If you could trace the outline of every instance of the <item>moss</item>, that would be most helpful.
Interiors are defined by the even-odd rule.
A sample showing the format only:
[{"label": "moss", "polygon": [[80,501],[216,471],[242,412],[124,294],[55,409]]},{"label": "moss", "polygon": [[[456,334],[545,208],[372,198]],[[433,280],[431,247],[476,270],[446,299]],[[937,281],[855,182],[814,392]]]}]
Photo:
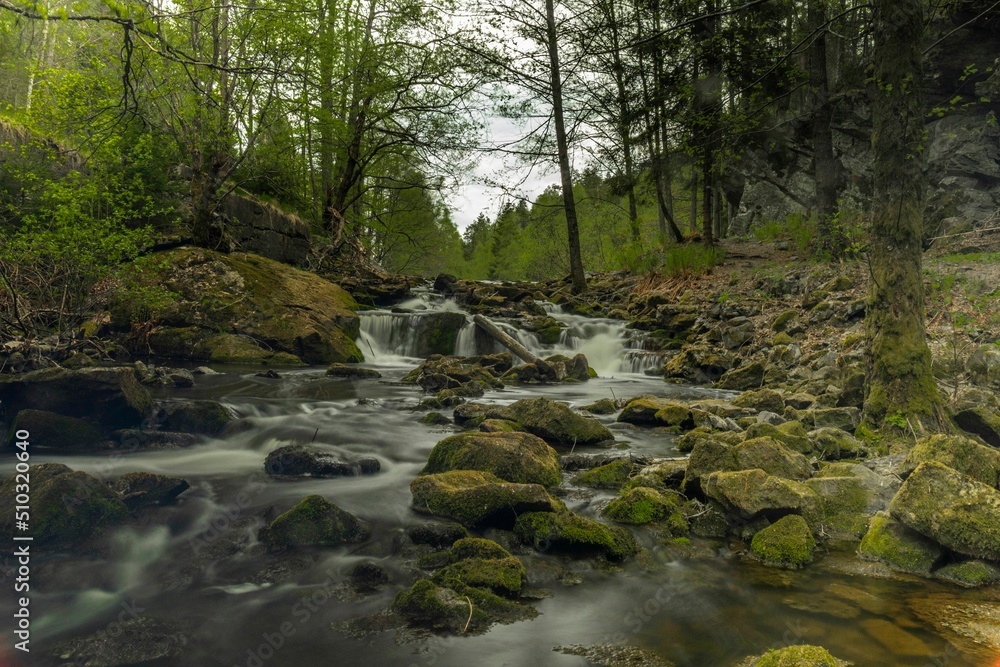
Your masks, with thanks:
[{"label": "moss", "polygon": [[733,390],[745,390],[759,388],[764,383],[767,370],[766,364],[761,359],[745,363],[738,367],[730,370],[721,376],[716,384],[718,388]]},{"label": "moss", "polygon": [[675,536],[688,534],[687,522],[680,510],[680,502],[676,494],[664,493],[645,487],[637,487],[624,492],[621,497],[612,501],[604,510],[604,514],[609,518],[619,523],[638,525],[664,521],[669,533]]},{"label": "moss", "polygon": [[758,469],[763,470],[769,474],[795,480],[801,480],[809,478],[813,471],[811,465],[803,455],[792,450],[776,439],[769,437],[758,437],[746,441],[732,448],[731,453],[736,463],[736,468],[741,470]]},{"label": "moss", "polygon": [[491,432],[469,432],[445,438],[434,447],[421,474],[430,474],[455,470],[477,470],[491,473],[506,481],[527,484],[540,484],[544,486],[556,486],[561,480],[558,454],[540,438],[526,433]]},{"label": "moss", "polygon": [[423,424],[434,426],[444,426],[451,425],[452,423],[451,419],[440,413],[432,411],[420,418],[418,421]]},{"label": "moss", "polygon": [[604,398],[592,403],[584,406],[580,409],[594,414],[605,415],[612,414],[618,410],[618,407],[615,401],[611,399]]},{"label": "moss", "polygon": [[17,431],[22,429],[30,432],[32,446],[63,451],[82,451],[99,447],[103,440],[101,430],[87,421],[42,410],[26,409],[19,411],[10,430],[8,447],[13,448]]},{"label": "moss", "polygon": [[968,438],[938,434],[919,440],[908,454],[902,467],[901,474],[905,475],[913,471],[922,461],[937,461],[992,487],[996,487],[1000,479],[1000,450],[982,445]]},{"label": "moss", "polygon": [[630,457],[622,457],[611,462],[584,472],[579,475],[572,481],[576,484],[601,489],[617,490],[622,488],[628,481],[632,474],[636,472],[638,468]]},{"label": "moss", "polygon": [[455,520],[468,527],[478,527],[486,525],[511,526],[519,514],[526,512],[551,512],[557,507],[541,485],[508,483],[489,473],[462,470],[420,476],[413,480],[410,486],[415,510]]},{"label": "moss", "polygon": [[942,550],[933,542],[880,512],[873,517],[867,531],[858,548],[858,555],[863,559],[881,562],[895,570],[914,574],[927,575],[942,555]]},{"label": "moss", "polygon": [[623,529],[608,526],[564,510],[559,512],[543,513],[536,512],[519,515],[514,527],[515,534],[524,542],[533,545],[536,549],[549,550],[576,555],[602,555],[612,560],[622,560],[637,554],[638,548],[631,534]]},{"label": "moss", "polygon": [[751,543],[751,554],[766,565],[790,568],[799,568],[811,562],[815,541],[804,518],[798,515],[788,515],[755,534]]},{"label": "moss", "polygon": [[489,589],[497,593],[512,596],[518,595],[523,587],[525,574],[525,569],[518,559],[510,556],[504,558],[468,558],[447,566],[435,574],[433,579],[436,583],[459,591],[463,585]]},{"label": "moss", "polygon": [[560,326],[556,325],[536,330],[535,333],[540,343],[544,345],[555,345],[559,340],[562,330]]},{"label": "moss", "polygon": [[513,421],[501,419],[486,419],[479,425],[479,429],[484,432],[497,433],[512,433],[521,430],[520,425]]},{"label": "moss", "polygon": [[789,421],[777,426],[764,423],[755,423],[747,427],[745,438],[749,440],[762,437],[770,437],[782,443],[792,450],[802,454],[812,453],[813,445],[808,436],[805,428],[799,421]]},{"label": "moss", "polygon": [[819,646],[805,645],[795,645],[778,649],[772,649],[753,663],[751,667],[838,667],[842,664],[825,649]]},{"label": "moss", "polygon": [[958,563],[949,564],[935,571],[933,576],[968,588],[977,588],[997,584],[1000,580],[1000,569],[996,565],[979,560],[971,560]]},{"label": "moss", "polygon": [[567,405],[544,398],[520,399],[493,416],[509,419],[522,425],[524,430],[542,438],[554,446],[582,446],[593,445],[613,440],[614,436],[605,426],[595,419],[581,416],[572,411]]},{"label": "moss", "polygon": [[732,400],[733,405],[751,408],[760,411],[769,411],[780,415],[784,409],[784,401],[781,393],[769,388],[763,388],[744,392]]},{"label": "moss", "polygon": [[305,498],[292,508],[275,519],[267,527],[260,529],[259,538],[269,549],[278,550],[306,546],[338,546],[342,544],[362,542],[369,538],[369,528],[359,519],[318,495],[312,495]]},{"label": "moss", "polygon": [[771,329],[776,332],[782,332],[786,331],[789,325],[798,315],[798,311],[793,309],[792,309],[781,312],[772,322]]},{"label": "moss", "polygon": [[471,558],[486,559],[503,559],[512,556],[508,551],[494,541],[482,538],[468,537],[464,537],[454,542],[451,546],[450,553],[451,558],[455,561]]},{"label": "moss", "polygon": [[428,579],[420,579],[411,588],[398,594],[392,605],[395,610],[412,624],[439,629],[461,630],[466,622],[470,609],[468,603],[452,590],[438,586]]},{"label": "moss", "polygon": [[760,469],[728,472],[717,472],[709,475],[701,480],[701,488],[706,496],[724,505],[738,510],[748,517],[764,513],[769,515],[782,514],[793,512],[802,514],[812,521],[818,511],[819,499],[814,491],[805,484],[767,474]]},{"label": "moss", "polygon": [[785,332],[778,332],[772,340],[772,345],[775,346],[789,345],[794,342],[793,338]]},{"label": "moss", "polygon": [[822,478],[806,480],[805,485],[814,490],[820,498],[819,513],[824,530],[836,537],[845,537],[851,539],[857,539],[864,535],[868,525],[869,515],[867,510],[869,502],[869,493],[857,478],[851,477],[841,477],[827,476]]}]

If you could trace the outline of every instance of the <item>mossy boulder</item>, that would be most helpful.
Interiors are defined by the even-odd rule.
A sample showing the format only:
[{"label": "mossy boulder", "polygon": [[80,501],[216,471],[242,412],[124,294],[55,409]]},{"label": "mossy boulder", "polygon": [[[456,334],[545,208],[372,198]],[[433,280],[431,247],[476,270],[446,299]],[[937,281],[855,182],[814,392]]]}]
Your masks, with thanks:
[{"label": "mossy boulder", "polygon": [[358,518],[318,495],[309,495],[293,507],[273,520],[270,524],[259,531],[259,540],[272,551],[279,551],[292,548],[314,546],[329,547],[362,542],[368,539],[370,532],[366,524]]},{"label": "mossy boulder", "polygon": [[761,360],[755,360],[743,364],[726,372],[719,379],[716,383],[717,388],[744,391],[761,387],[764,383],[767,368],[765,362]]},{"label": "mossy boulder", "polygon": [[604,398],[579,408],[582,410],[592,414],[605,415],[613,414],[619,410],[618,404],[613,399]]},{"label": "mossy boulder", "polygon": [[808,437],[812,445],[812,450],[821,458],[827,460],[833,460],[849,458],[862,458],[868,455],[868,448],[864,443],[846,431],[839,428],[825,427],[809,431]]},{"label": "mossy boulder", "polygon": [[920,464],[905,481],[892,501],[889,509],[892,517],[949,549],[970,556],[1000,562],[1000,491],[935,461],[927,461]]},{"label": "mossy boulder", "polygon": [[800,568],[811,562],[815,545],[815,541],[805,519],[798,515],[789,515],[780,519],[773,524],[757,532],[753,537],[751,543],[751,554],[766,565],[789,568]]},{"label": "mossy boulder", "polygon": [[927,576],[943,555],[943,551],[939,545],[891,518],[887,513],[881,512],[874,515],[858,549],[858,555],[865,560],[878,561],[898,571]]},{"label": "mossy boulder", "polygon": [[465,403],[455,407],[453,411],[453,418],[456,425],[468,428],[478,427],[481,423],[487,419],[487,415],[494,409],[494,407],[476,403]]},{"label": "mossy boulder", "polygon": [[663,367],[663,373],[666,380],[680,380],[698,384],[706,384],[714,382],[733,366],[733,358],[727,353],[721,352],[710,346],[696,345],[690,345],[685,347],[676,355],[671,358]]},{"label": "mossy boulder", "polygon": [[179,432],[201,434],[211,436],[217,435],[231,422],[235,420],[234,415],[223,405],[215,401],[203,400],[205,401],[185,401],[166,403],[161,406],[160,427],[165,430]]},{"label": "mossy boulder", "polygon": [[936,461],[956,470],[992,487],[996,487],[1000,481],[1000,450],[979,444],[970,438],[938,434],[919,440],[913,448],[909,451],[900,471],[901,475],[906,476],[913,472],[919,464],[925,461]]},{"label": "mossy boulder", "polygon": [[[104,528],[116,525],[126,517],[128,510],[121,498],[106,484],[86,473],[73,470],[63,464],[48,463],[30,466],[26,474],[31,481],[31,503],[30,534],[35,545],[54,548],[71,547],[82,542]],[[0,537],[6,545],[13,545],[13,536],[23,534],[15,530],[15,500],[18,493],[17,486],[24,483],[14,474],[0,483],[0,501],[11,510],[0,517]]]},{"label": "mossy boulder", "polygon": [[802,514],[812,519],[818,514],[819,499],[815,492],[805,484],[768,474],[761,469],[728,472],[714,472],[701,480],[702,491],[707,497],[720,503],[724,506],[740,513],[743,518],[750,518],[762,514],[769,516],[780,516],[792,513]]},{"label": "mossy boulder", "polygon": [[714,472],[735,470],[737,466],[733,451],[733,446],[715,438],[708,438],[703,440],[698,440],[691,451],[685,473],[684,488],[697,486],[700,480]]},{"label": "mossy boulder", "polygon": [[746,391],[733,399],[732,403],[737,406],[750,408],[760,411],[767,411],[780,414],[784,411],[784,400],[781,393],[769,388],[758,389]]},{"label": "mossy boulder", "polygon": [[454,542],[449,551],[450,558],[454,562],[471,558],[484,559],[504,559],[512,556],[504,547],[489,539],[473,537],[462,537]]},{"label": "mossy boulder", "polygon": [[790,309],[784,311],[773,320],[771,324],[771,329],[776,332],[783,332],[787,330],[789,326],[799,315],[799,311],[794,309]]},{"label": "mossy boulder", "polygon": [[414,510],[455,520],[468,527],[475,528],[486,526],[510,527],[519,515],[526,513],[551,512],[558,507],[541,485],[511,483],[485,472],[463,470],[418,476],[410,484]]},{"label": "mossy boulder", "polygon": [[469,602],[451,589],[439,586],[428,579],[420,579],[411,588],[398,594],[393,603],[393,608],[411,624],[439,630],[448,630],[460,633],[464,628],[471,610]]},{"label": "mossy boulder", "polygon": [[1000,582],[1000,569],[997,565],[980,560],[970,560],[961,562],[949,564],[935,571],[934,576],[943,580],[968,588],[976,588],[995,585]]},{"label": "mossy boulder", "polygon": [[510,482],[551,486],[559,484],[561,478],[558,454],[544,440],[528,433],[512,432],[469,432],[448,437],[438,443],[433,449],[421,474],[430,474],[458,470],[477,470],[491,473],[503,480]]},{"label": "mossy boulder", "polygon": [[819,508],[820,522],[825,533],[834,539],[859,540],[867,531],[870,519],[876,512],[886,509],[893,496],[898,489],[899,481],[895,476],[881,476],[862,465],[844,461],[825,465],[815,476],[804,483],[816,493],[820,500]]},{"label": "mossy boulder", "polygon": [[485,419],[479,426],[479,430],[488,433],[512,433],[520,431],[520,425],[510,420],[500,419]]},{"label": "mossy boulder", "polygon": [[959,411],[954,418],[959,427],[965,431],[978,436],[991,446],[1000,448],[1000,414],[983,407],[975,407]]},{"label": "mossy boulder", "polygon": [[509,419],[521,425],[524,430],[543,439],[550,444],[557,447],[565,447],[593,445],[613,440],[615,436],[606,427],[595,419],[581,416],[577,414],[565,404],[545,398],[520,399],[509,406],[492,410],[488,416],[492,418]]},{"label": "mossy boulder", "polygon": [[694,428],[694,422],[690,408],[684,405],[653,396],[639,396],[628,402],[618,416],[617,421],[631,424],[651,426],[676,426],[686,429]]},{"label": "mossy boulder", "polygon": [[802,480],[807,479],[814,473],[812,467],[808,460],[801,454],[792,450],[781,442],[771,437],[758,437],[744,442],[732,448],[731,452],[736,464],[736,470],[762,469],[769,474],[795,480]]},{"label": "mossy boulder", "polygon": [[638,548],[631,533],[621,528],[609,526],[565,510],[557,512],[534,512],[520,515],[514,526],[515,534],[524,542],[533,546],[538,550],[562,553],[579,556],[590,556],[599,555],[612,560],[619,561],[637,554]]},{"label": "mossy boulder", "polygon": [[51,368],[18,375],[0,375],[0,421],[10,422],[23,409],[39,410],[89,421],[107,431],[141,426],[153,413],[153,401],[148,391],[140,383],[132,367],[114,368],[85,368],[77,370]]},{"label": "mossy boulder", "polygon": [[356,365],[340,363],[333,363],[327,369],[325,375],[329,377],[335,377],[351,379],[377,379],[382,377],[381,373],[373,369],[364,368]]},{"label": "mossy boulder", "polygon": [[517,596],[523,588],[526,573],[523,565],[518,559],[509,555],[501,558],[465,558],[445,567],[437,572],[432,579],[437,583],[455,589],[460,589],[462,585],[488,589],[499,594],[509,596]]},{"label": "mossy boulder", "polygon": [[653,488],[662,491],[670,489],[678,490],[682,487],[688,464],[687,460],[675,460],[656,463],[644,467],[630,479],[623,488],[627,489],[641,487]]},{"label": "mossy boulder", "polygon": [[671,536],[685,536],[689,531],[687,522],[681,510],[681,503],[677,494],[661,492],[647,487],[636,487],[623,492],[621,496],[610,503],[604,510],[603,514],[614,522],[635,525],[664,522]]},{"label": "mossy boulder", "polygon": [[382,468],[379,460],[373,457],[357,457],[345,459],[318,448],[301,445],[286,445],[270,452],[265,459],[264,468],[267,474],[280,477],[315,477],[319,478],[350,477],[375,474]]},{"label": "mossy boulder", "polygon": [[851,663],[836,659],[823,647],[808,645],[795,645],[777,649],[772,649],[754,661],[749,663],[749,667],[845,667]]},{"label": "mossy boulder", "polygon": [[770,437],[784,444],[790,449],[803,455],[811,453],[813,449],[812,443],[808,437],[805,428],[799,421],[788,421],[778,425],[757,422],[747,427],[745,435],[745,440],[751,440],[760,437]]},{"label": "mossy boulder", "polygon": [[8,446],[13,448],[16,441],[15,435],[20,429],[30,432],[30,440],[32,448],[47,449],[65,452],[85,452],[99,448],[104,440],[101,429],[90,422],[78,418],[61,415],[43,410],[24,409],[18,412],[10,432]]},{"label": "mossy boulder", "polygon": [[619,490],[629,481],[631,476],[639,470],[639,466],[629,457],[623,457],[603,465],[595,467],[580,474],[572,481],[576,484],[601,489]]},{"label": "mossy boulder", "polygon": [[410,526],[406,530],[407,535],[413,543],[427,545],[437,548],[449,547],[459,540],[468,537],[468,533],[464,527],[456,523],[449,522],[445,523],[427,523]]},{"label": "mossy boulder", "polygon": [[235,363],[300,360],[312,364],[362,361],[364,357],[353,342],[359,333],[357,305],[348,293],[318,275],[252,254],[241,253],[223,254],[207,249],[184,247],[157,253],[140,279],[144,283],[160,285],[171,293],[172,303],[156,315],[162,326],[149,337],[149,344],[154,354],[175,358]]}]

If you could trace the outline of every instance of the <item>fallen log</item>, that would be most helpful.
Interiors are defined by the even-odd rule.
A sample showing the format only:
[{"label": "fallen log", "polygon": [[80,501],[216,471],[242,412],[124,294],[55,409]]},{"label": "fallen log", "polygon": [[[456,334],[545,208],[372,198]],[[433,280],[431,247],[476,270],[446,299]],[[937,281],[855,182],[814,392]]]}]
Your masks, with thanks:
[{"label": "fallen log", "polygon": [[482,314],[476,314],[473,319],[478,326],[495,340],[508,349],[515,355],[528,363],[533,363],[539,361],[539,359],[515,339],[503,331]]}]

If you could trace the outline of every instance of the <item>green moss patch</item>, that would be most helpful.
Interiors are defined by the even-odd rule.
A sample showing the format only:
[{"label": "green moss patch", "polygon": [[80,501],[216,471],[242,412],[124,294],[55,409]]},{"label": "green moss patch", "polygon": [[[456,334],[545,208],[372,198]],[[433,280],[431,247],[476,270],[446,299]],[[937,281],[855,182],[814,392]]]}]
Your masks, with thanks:
[{"label": "green moss patch", "polygon": [[608,526],[565,510],[558,512],[522,514],[517,520],[514,527],[515,532],[522,541],[542,551],[551,551],[580,556],[600,555],[612,560],[622,560],[637,554],[638,548],[631,533],[621,528]]},{"label": "green moss patch", "polygon": [[799,568],[811,562],[815,541],[805,520],[800,515],[788,515],[755,534],[751,543],[751,554],[766,565],[790,568]]},{"label": "green moss patch", "polygon": [[556,486],[561,479],[558,454],[543,440],[528,433],[508,432],[469,432],[445,438],[434,447],[421,474],[430,474],[455,470],[477,470],[491,473],[503,480],[511,482],[549,486]]}]

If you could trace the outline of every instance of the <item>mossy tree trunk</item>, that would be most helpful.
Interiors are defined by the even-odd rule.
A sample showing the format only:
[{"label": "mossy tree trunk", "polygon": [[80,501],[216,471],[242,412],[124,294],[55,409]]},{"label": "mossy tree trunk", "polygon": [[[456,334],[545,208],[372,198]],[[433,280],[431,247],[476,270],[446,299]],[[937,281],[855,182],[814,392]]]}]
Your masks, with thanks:
[{"label": "mossy tree trunk", "polygon": [[864,410],[864,425],[871,429],[901,428],[905,431],[937,431],[947,426],[943,403],[931,371],[931,355],[926,342],[924,298],[921,268],[924,178],[922,152],[923,131],[922,52],[924,17],[924,0],[874,0],[875,73],[877,90],[873,114],[874,198],[870,236],[870,279],[866,325],[868,344],[868,371]]}]

